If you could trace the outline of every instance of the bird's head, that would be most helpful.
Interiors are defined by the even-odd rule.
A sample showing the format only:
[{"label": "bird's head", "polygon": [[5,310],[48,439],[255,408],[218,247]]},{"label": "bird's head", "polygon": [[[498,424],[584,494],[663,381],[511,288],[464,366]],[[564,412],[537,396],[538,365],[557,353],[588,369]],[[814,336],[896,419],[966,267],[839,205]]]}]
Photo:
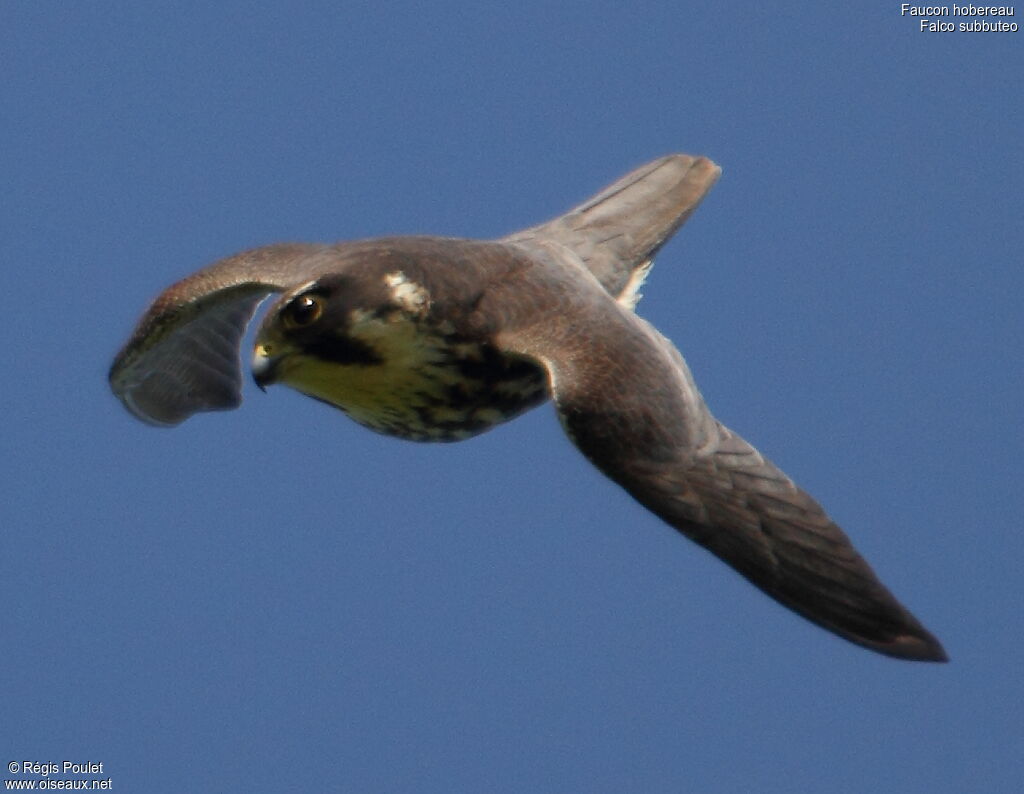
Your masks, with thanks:
[{"label": "bird's head", "polygon": [[417,334],[417,322],[429,311],[430,301],[425,288],[407,278],[402,271],[394,271],[371,277],[348,273],[329,274],[287,292],[271,305],[256,334],[252,365],[253,376],[260,388],[279,382],[340,407],[346,405],[345,384],[367,380],[367,374],[402,356],[403,350]]}]

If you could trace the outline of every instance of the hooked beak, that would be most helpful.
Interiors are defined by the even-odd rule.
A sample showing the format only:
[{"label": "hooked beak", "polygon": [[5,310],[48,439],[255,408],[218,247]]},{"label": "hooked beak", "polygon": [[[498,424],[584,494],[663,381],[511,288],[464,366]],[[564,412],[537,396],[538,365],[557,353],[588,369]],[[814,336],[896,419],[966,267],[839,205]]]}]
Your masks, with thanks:
[{"label": "hooked beak", "polygon": [[256,384],[262,391],[266,392],[266,386],[276,382],[277,371],[279,360],[271,356],[268,347],[258,343],[255,347],[252,358],[251,366],[253,378]]}]

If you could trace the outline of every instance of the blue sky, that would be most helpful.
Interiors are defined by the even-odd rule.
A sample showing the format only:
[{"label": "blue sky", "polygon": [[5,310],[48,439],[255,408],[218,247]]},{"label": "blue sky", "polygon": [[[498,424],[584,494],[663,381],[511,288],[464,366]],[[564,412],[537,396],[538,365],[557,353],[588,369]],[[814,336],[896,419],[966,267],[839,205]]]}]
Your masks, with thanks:
[{"label": "blue sky", "polygon": [[[813,5],[523,2],[500,7],[477,3],[3,4],[0,15],[4,333],[0,729],[3,762],[98,761],[120,791],[645,791],[1012,791],[1024,776],[1021,484],[1022,211],[1024,33],[921,33],[896,3]],[[247,383],[242,410],[198,417],[169,432],[136,423],[107,391],[106,368],[148,300],[174,279],[241,248],[283,240],[327,241],[399,232],[493,237],[556,215],[636,165],[673,150],[709,155],[724,167],[722,180],[655,267],[639,311],[679,344],[715,414],[758,446],[827,507],[894,591],[946,644],[950,665],[902,664],[839,641],[783,610],[604,481],[564,439],[549,405],[468,443],[428,447],[375,436],[328,408],[281,387],[262,395]]]}]

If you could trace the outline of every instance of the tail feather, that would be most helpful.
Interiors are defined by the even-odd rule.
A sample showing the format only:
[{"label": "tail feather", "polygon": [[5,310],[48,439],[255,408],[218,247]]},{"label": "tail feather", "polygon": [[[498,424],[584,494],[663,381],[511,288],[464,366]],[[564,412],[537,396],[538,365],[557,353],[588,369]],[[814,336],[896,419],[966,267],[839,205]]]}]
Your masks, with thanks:
[{"label": "tail feather", "polygon": [[707,158],[676,154],[661,158],[636,169],[562,216],[505,238],[509,242],[551,241],[564,245],[578,255],[613,297],[631,307],[637,298],[637,291],[657,252],[688,218],[720,176],[721,169]]}]

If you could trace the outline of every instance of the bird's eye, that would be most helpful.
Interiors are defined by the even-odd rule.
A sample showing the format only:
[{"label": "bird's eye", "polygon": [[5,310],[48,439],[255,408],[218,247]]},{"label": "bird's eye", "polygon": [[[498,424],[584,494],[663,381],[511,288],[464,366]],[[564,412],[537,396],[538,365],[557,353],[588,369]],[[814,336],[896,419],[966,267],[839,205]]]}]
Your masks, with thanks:
[{"label": "bird's eye", "polygon": [[284,310],[283,317],[286,327],[295,328],[308,326],[315,322],[321,315],[323,310],[322,301],[314,295],[300,295],[290,302]]}]

